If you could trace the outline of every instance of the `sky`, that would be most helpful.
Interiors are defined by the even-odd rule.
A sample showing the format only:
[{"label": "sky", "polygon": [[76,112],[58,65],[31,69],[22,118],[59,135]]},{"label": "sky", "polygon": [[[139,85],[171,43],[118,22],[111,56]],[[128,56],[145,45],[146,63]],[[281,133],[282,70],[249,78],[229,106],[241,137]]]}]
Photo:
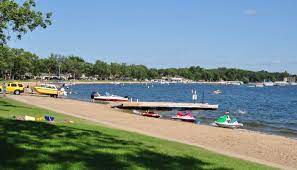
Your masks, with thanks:
[{"label": "sky", "polygon": [[39,29],[25,35],[22,40],[13,39],[9,42],[9,46],[28,50],[42,57],[46,57],[53,53],[67,55],[75,55],[83,57],[87,62],[93,62],[99,59],[108,62],[124,62],[130,64],[143,64],[149,67],[163,68],[172,67],[185,67],[196,65],[207,68],[228,67],[253,70],[286,71],[297,74],[297,0],[271,0],[267,1],[251,0],[132,0],[86,0],[82,1],[70,0],[37,0],[37,9],[46,12],[53,12],[52,25],[45,30]]}]

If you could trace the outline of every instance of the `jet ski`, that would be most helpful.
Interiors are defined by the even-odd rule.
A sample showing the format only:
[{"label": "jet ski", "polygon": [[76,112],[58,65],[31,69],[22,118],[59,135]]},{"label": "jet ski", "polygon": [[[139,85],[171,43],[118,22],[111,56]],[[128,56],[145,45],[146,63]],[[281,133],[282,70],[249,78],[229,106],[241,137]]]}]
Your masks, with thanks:
[{"label": "jet ski", "polygon": [[181,113],[183,112],[178,112],[177,115],[171,117],[172,119],[184,121],[189,122],[195,122],[196,120],[196,118],[189,112],[188,112],[185,114]]},{"label": "jet ski", "polygon": [[147,111],[145,112],[144,112],[140,115],[148,117],[160,118],[162,116],[159,114],[151,111]]},{"label": "jet ski", "polygon": [[238,122],[236,118],[232,118],[232,120],[229,115],[225,115],[220,117],[213,123],[216,125],[220,127],[227,128],[233,128],[231,129],[243,127],[243,124]]}]

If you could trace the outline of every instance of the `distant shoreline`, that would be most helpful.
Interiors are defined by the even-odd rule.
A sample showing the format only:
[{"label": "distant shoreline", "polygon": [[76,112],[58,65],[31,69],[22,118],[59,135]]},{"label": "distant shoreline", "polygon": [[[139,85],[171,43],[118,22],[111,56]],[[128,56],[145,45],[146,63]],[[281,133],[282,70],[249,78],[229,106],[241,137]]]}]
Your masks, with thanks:
[{"label": "distant shoreline", "polygon": [[[34,87],[38,85],[46,83],[61,84],[75,85],[86,84],[149,84],[153,83],[168,84],[173,84],[177,83],[186,84],[197,84],[216,85],[245,85],[243,84],[251,85],[255,85],[253,86],[260,85],[265,86],[263,82],[254,82],[244,83],[240,81],[203,81],[183,82],[165,82],[143,81],[125,81],[119,80],[121,81],[113,80],[107,80],[85,81],[86,80],[62,81],[60,82],[51,80],[47,81],[43,80],[42,81],[38,80],[30,80],[26,81],[22,80],[6,80],[6,82],[18,82],[24,84],[24,86]],[[281,85],[273,85],[276,86],[297,85],[297,83],[292,84],[290,83],[279,81],[281,82],[275,82],[275,84],[279,83]],[[1,82],[0,80],[0,84],[4,83],[3,79]]]},{"label": "distant shoreline", "polygon": [[[151,82],[139,81],[63,81],[63,83],[68,84],[76,85],[83,84],[140,84],[149,83]],[[25,87],[29,85],[29,87],[34,87],[44,83],[52,83],[56,84],[59,82],[51,81],[16,81],[18,80],[14,81],[17,82],[22,83]],[[5,81],[8,82],[15,82],[13,81]]]}]

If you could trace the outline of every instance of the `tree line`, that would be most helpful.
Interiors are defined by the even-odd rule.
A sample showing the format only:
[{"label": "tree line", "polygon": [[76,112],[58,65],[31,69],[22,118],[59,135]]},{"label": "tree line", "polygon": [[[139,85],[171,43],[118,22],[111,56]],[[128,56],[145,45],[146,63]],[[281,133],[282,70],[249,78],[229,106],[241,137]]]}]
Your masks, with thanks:
[{"label": "tree line", "polygon": [[68,56],[53,54],[46,58],[42,58],[30,52],[20,49],[10,48],[6,46],[0,46],[0,77],[3,79],[22,79],[26,78],[24,75],[39,76],[43,74],[53,75],[66,74],[71,75],[71,78],[76,79],[80,79],[82,75],[100,80],[131,80],[135,79],[139,80],[152,79],[157,79],[163,77],[182,77],[191,80],[197,81],[201,80],[206,81],[221,81],[219,80],[231,81],[236,80],[246,82],[261,82],[265,80],[278,81],[283,80],[284,77],[291,76],[286,72],[279,73],[279,72],[272,73],[265,71],[258,71],[258,72],[232,68],[205,69],[198,66],[193,66],[186,68],[169,68],[163,69],[149,68],[144,65],[138,65],[122,63],[109,63],[99,60],[98,60],[93,63],[87,62],[81,57],[72,55]]},{"label": "tree line", "polygon": [[130,65],[123,63],[108,63],[98,60],[94,63],[87,62],[81,57],[72,55],[68,56],[53,54],[46,58],[41,58],[38,56],[22,49],[17,49],[6,47],[7,42],[11,39],[11,35],[15,36],[19,39],[28,32],[34,31],[37,28],[46,28],[51,25],[51,19],[52,13],[44,13],[35,9],[36,5],[35,0],[26,0],[21,3],[15,0],[0,0],[0,79],[25,79],[27,74],[29,76],[39,76],[45,73],[49,75],[68,74],[74,79],[78,79],[83,75],[90,77],[94,77],[99,80],[128,80],[135,79],[139,80],[150,79],[155,79],[163,77],[181,77],[197,81],[202,80],[206,81],[235,80],[246,82],[260,82],[266,80],[279,81],[290,75],[286,72],[280,73],[270,73],[266,71],[260,71],[256,72],[252,71],[231,68],[231,69],[226,68],[208,69],[202,68],[198,66],[194,66],[186,68],[169,68],[163,69],[149,68],[143,65]]}]

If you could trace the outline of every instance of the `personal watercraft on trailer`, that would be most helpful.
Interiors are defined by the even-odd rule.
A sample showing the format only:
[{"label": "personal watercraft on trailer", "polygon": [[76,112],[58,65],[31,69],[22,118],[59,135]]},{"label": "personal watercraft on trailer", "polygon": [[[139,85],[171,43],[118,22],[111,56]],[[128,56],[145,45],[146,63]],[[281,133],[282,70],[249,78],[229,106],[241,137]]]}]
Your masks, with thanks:
[{"label": "personal watercraft on trailer", "polygon": [[232,118],[232,120],[229,115],[225,115],[220,117],[213,123],[217,126],[227,128],[238,128],[243,127],[243,124],[238,122],[236,118]]},{"label": "personal watercraft on trailer", "polygon": [[177,115],[171,117],[172,119],[184,121],[191,122],[195,122],[196,120],[196,118],[189,112],[188,112],[185,114],[182,113],[184,112],[178,112]]}]

